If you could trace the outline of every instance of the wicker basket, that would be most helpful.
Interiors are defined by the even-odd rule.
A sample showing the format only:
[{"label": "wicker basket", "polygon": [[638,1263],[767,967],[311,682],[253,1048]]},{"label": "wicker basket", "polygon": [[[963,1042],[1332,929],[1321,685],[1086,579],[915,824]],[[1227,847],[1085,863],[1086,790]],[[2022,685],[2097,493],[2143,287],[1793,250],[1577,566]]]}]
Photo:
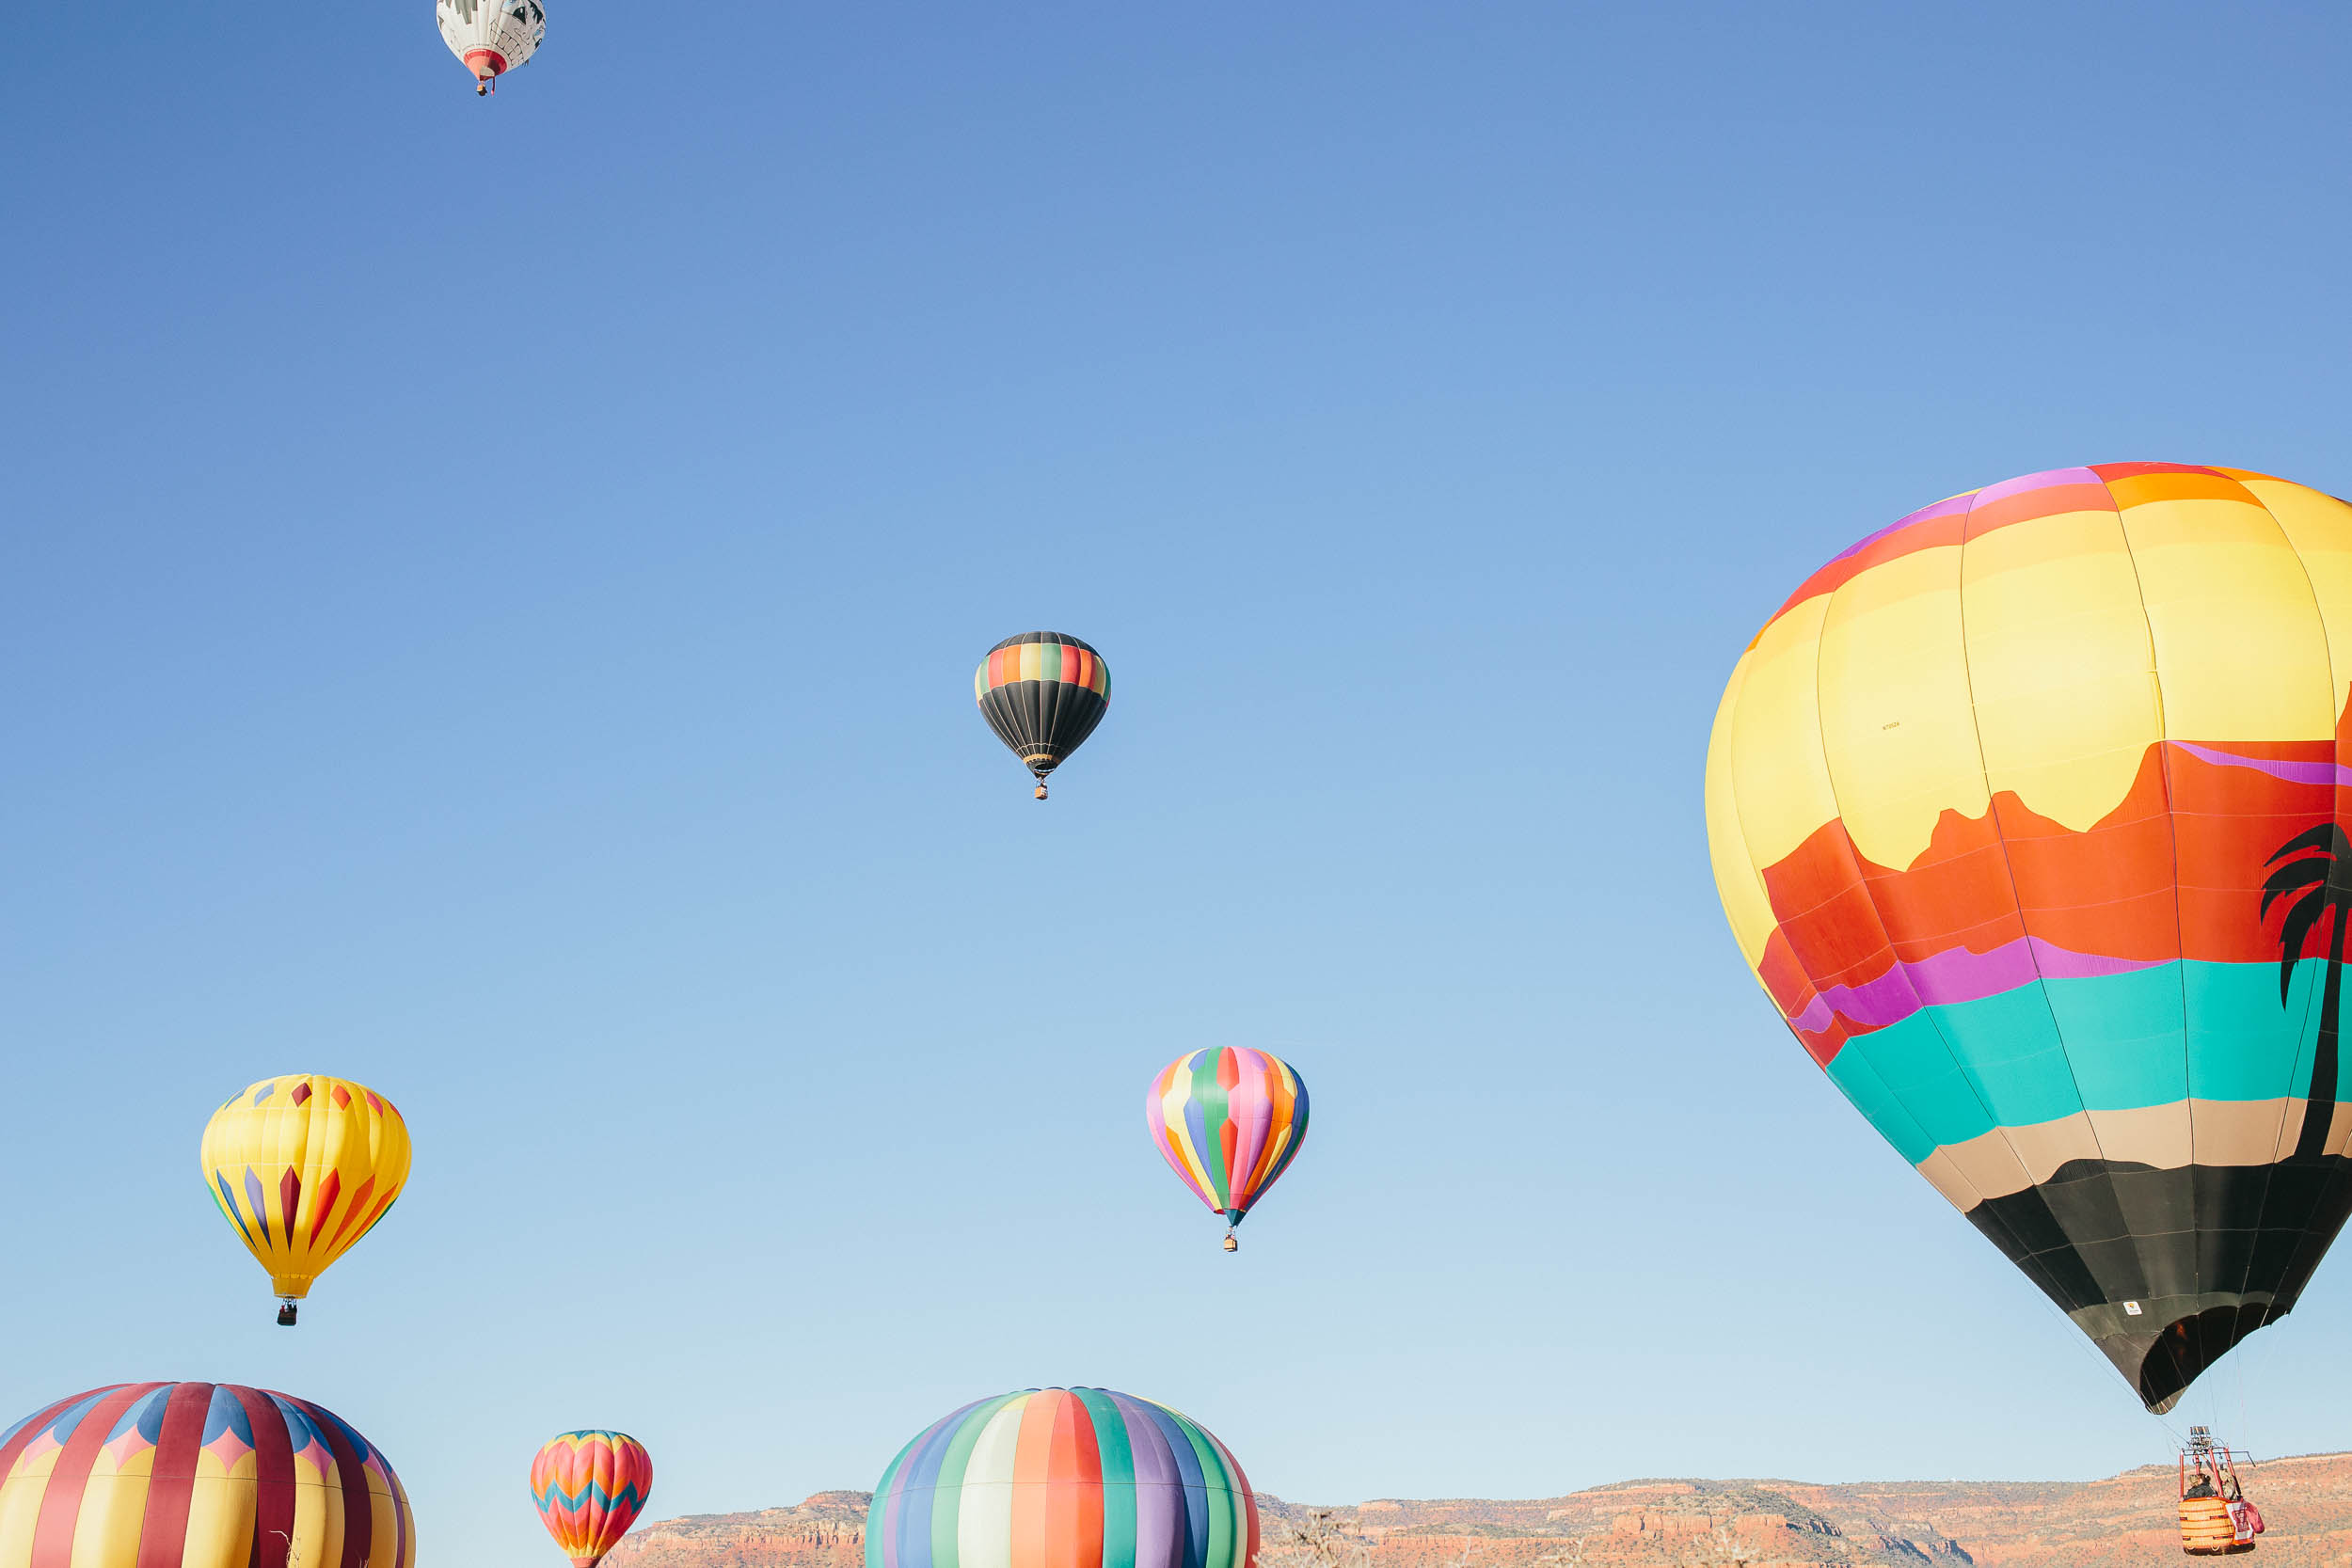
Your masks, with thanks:
[{"label": "wicker basket", "polygon": [[2185,1498],[2179,1502],[2179,1520],[2183,1550],[2192,1555],[2225,1555],[2252,1550],[2254,1543],[2238,1541],[2225,1502],[2217,1497]]}]

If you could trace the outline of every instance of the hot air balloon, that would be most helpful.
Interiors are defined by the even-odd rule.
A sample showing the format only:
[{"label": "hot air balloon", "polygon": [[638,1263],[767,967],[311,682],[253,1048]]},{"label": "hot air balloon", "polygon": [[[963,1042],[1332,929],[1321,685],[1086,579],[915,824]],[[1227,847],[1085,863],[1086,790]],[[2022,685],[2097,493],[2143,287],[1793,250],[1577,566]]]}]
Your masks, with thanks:
[{"label": "hot air balloon", "polygon": [[546,17],[540,0],[436,0],[437,22],[446,44],[476,77],[478,96],[493,92],[497,77],[528,62],[546,38]]},{"label": "hot air balloon", "polygon": [[2290,1310],[2352,1208],[2338,1028],[2346,911],[2351,906],[2352,507],[2308,488],[2245,470],[2137,462],[2035,474],[1937,502],[1859,542],[1805,580],[1757,634],[1736,665],[1714,723],[1707,768],[1707,818],[1717,885],[1739,946],[1800,1043],[1879,1132],[2055,1302],[2159,1413],[2238,1340]]},{"label": "hot air balloon", "polygon": [[357,1082],[310,1073],[268,1079],[250,1085],[215,1113],[203,1134],[199,1159],[207,1185],[222,1212],[269,1275],[281,1303],[278,1322],[291,1327],[314,1278],[374,1226],[398,1197],[410,1168],[410,1143],[404,1120],[389,1101]]},{"label": "hot air balloon", "polygon": [[1046,777],[1093,733],[1105,712],[1110,690],[1106,666],[1092,647],[1077,639],[1041,630],[1007,639],[994,646],[977,671],[975,688],[980,711],[997,736],[1035,775],[1035,799],[1047,799]]},{"label": "hot air balloon", "polygon": [[969,1404],[930,1426],[903,1449],[876,1485],[865,1532],[865,1568],[1255,1568],[1259,1546],[1258,1512],[1245,1474],[1222,1443],[1191,1419],[1153,1402],[1106,1390],[1081,1387],[1022,1391]]},{"label": "hot air balloon", "polygon": [[1147,1093],[1147,1125],[1164,1159],[1196,1196],[1229,1221],[1223,1250],[1238,1250],[1233,1229],[1296,1157],[1309,1125],[1309,1095],[1302,1079],[1281,1059],[1260,1050],[1219,1047],[1192,1052],[1157,1072]]},{"label": "hot air balloon", "polygon": [[591,1568],[622,1540],[649,1499],[653,1470],[647,1449],[634,1438],[617,1432],[588,1430],[563,1433],[545,1444],[532,1462],[530,1483],[532,1498],[550,1535],[577,1568]]},{"label": "hot air balloon", "polygon": [[232,1385],[149,1382],[108,1386],[56,1402],[0,1432],[0,1568],[314,1568],[367,1564],[373,1568],[415,1568],[418,1540],[408,1500],[393,1469],[367,1440],[329,1410],[283,1394]]}]

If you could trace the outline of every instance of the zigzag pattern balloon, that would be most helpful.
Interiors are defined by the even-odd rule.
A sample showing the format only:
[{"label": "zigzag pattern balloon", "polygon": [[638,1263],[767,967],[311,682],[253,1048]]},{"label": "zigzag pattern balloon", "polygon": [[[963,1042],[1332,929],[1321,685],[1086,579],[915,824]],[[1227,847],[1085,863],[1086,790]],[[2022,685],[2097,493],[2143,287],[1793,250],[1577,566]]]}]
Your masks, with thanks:
[{"label": "zigzag pattern balloon", "polygon": [[633,1437],[618,1432],[586,1430],[563,1433],[542,1446],[531,1467],[531,1492],[549,1534],[578,1568],[590,1568],[620,1542],[650,1498],[652,1467],[648,1450]]}]

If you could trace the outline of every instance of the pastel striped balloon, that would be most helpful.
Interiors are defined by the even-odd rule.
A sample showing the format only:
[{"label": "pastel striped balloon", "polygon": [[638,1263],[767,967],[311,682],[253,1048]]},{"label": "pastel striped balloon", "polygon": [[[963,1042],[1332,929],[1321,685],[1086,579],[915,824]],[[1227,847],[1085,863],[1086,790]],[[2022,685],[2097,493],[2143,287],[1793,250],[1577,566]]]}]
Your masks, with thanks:
[{"label": "pastel striped balloon", "polygon": [[531,1472],[531,1492],[548,1530],[577,1568],[589,1568],[618,1544],[649,1499],[653,1471],[648,1451],[634,1438],[618,1432],[586,1430],[563,1433],[545,1444],[534,1458]]},{"label": "pastel striped balloon", "polygon": [[1154,1402],[1106,1390],[1081,1387],[1021,1391],[969,1404],[930,1426],[899,1452],[876,1486],[866,1530],[866,1568],[1255,1568],[1259,1546],[1258,1513],[1244,1472],[1219,1440],[1189,1418]]},{"label": "pastel striped balloon", "polygon": [[1170,1064],[1155,1076],[1147,1094],[1147,1120],[1152,1139],[1172,1169],[1207,1206],[1236,1226],[1296,1157],[1309,1125],[1309,1094],[1301,1077],[1286,1063],[1269,1053],[1244,1048],[1197,1050]]},{"label": "pastel striped balloon", "polygon": [[416,1530],[407,1499],[393,1470],[365,1438],[324,1407],[275,1392],[228,1384],[151,1382],[111,1386],[56,1402],[0,1432],[0,1568],[415,1568]]}]

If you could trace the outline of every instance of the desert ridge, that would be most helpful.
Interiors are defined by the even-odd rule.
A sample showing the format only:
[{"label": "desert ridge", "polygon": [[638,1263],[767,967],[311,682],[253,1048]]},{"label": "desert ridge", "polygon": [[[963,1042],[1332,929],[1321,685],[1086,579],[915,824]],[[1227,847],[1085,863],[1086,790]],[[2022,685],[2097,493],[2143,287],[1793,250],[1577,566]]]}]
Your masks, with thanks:
[{"label": "desert ridge", "polygon": [[[1264,1568],[1846,1568],[1850,1565],[1985,1565],[1989,1568],[2144,1568],[2179,1560],[2174,1467],[2162,1465],[2089,1482],[1867,1482],[1829,1484],[1767,1480],[1651,1480],[1625,1482],[1538,1500],[1383,1499],[1329,1508],[1295,1504],[1261,1494]],[[863,1568],[866,1492],[819,1492],[797,1506],[644,1524],[606,1560],[615,1568]],[[2264,1462],[2247,1476],[2269,1526],[2251,1562],[2269,1568],[2312,1568],[2342,1563],[2352,1549],[2352,1454],[2331,1453]]]}]

